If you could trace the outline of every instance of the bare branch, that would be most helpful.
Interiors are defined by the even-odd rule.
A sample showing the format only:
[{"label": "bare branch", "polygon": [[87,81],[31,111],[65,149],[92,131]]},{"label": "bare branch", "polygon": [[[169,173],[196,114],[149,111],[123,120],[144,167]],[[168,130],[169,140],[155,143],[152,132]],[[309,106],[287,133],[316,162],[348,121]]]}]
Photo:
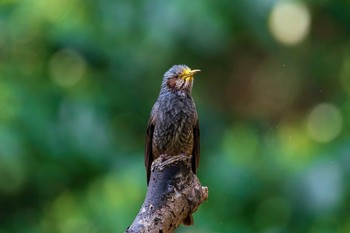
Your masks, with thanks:
[{"label": "bare branch", "polygon": [[131,226],[126,231],[126,233],[149,233],[154,232],[171,233],[178,227],[185,218],[196,211],[200,204],[204,202],[208,197],[208,187],[202,187],[196,175],[192,174],[191,163],[191,158],[184,155],[179,155],[177,156],[168,157],[162,156],[155,160],[152,164],[151,176],[145,200],[139,212]]}]

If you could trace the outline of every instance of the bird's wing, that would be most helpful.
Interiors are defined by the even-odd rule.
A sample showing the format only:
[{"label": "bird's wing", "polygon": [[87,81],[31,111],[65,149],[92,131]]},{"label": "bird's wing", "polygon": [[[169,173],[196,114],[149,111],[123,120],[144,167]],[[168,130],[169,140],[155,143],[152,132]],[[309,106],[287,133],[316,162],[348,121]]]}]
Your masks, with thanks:
[{"label": "bird's wing", "polygon": [[199,165],[200,153],[200,135],[199,124],[198,117],[194,125],[193,130],[194,139],[193,141],[194,145],[193,143],[192,161],[192,169],[194,174],[196,174],[197,169]]},{"label": "bird's wing", "polygon": [[151,112],[150,119],[149,119],[146,133],[146,137],[145,150],[144,154],[145,164],[147,176],[147,186],[148,184],[150,179],[151,171],[151,165],[154,159],[152,152],[152,142],[153,134],[155,126],[156,120],[156,113],[158,110],[158,102],[156,102],[153,107]]}]

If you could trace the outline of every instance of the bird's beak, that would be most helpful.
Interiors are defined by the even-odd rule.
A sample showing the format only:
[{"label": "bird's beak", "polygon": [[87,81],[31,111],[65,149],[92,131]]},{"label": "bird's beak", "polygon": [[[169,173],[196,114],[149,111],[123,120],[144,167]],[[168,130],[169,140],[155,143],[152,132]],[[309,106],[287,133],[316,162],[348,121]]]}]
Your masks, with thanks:
[{"label": "bird's beak", "polygon": [[190,73],[192,76],[197,73],[201,71],[202,70],[196,69],[192,70],[191,69]]},{"label": "bird's beak", "polygon": [[200,72],[200,71],[199,69],[196,69],[188,71],[185,75],[182,76],[183,79],[187,80],[191,80],[196,73]]}]

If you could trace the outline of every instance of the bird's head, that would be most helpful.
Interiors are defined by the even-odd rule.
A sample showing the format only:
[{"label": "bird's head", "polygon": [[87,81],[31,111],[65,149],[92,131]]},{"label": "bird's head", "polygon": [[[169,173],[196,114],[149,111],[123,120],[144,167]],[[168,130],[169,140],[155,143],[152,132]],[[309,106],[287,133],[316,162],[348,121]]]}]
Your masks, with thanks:
[{"label": "bird's head", "polygon": [[185,92],[189,94],[191,94],[193,83],[193,76],[201,70],[196,69],[192,70],[187,66],[185,65],[175,65],[169,69],[164,75],[163,81],[162,84],[162,89],[161,91]]}]

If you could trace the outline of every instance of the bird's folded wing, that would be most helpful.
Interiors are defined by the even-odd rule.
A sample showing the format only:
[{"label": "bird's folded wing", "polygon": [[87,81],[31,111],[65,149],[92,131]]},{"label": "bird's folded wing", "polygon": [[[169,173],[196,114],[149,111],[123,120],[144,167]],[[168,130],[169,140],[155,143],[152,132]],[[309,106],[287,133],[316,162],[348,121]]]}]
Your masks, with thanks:
[{"label": "bird's folded wing", "polygon": [[145,164],[147,176],[147,185],[148,185],[151,173],[151,165],[154,159],[152,152],[152,141],[154,129],[156,123],[156,119],[158,108],[158,102],[156,102],[153,107],[151,113],[150,119],[149,119],[146,133],[146,137],[145,150],[144,154]]},{"label": "bird's folded wing", "polygon": [[193,143],[194,143],[193,147],[192,158],[192,169],[194,174],[196,174],[197,169],[199,165],[200,153],[200,134],[199,123],[198,118],[197,118],[193,128],[193,132],[194,138]]}]

